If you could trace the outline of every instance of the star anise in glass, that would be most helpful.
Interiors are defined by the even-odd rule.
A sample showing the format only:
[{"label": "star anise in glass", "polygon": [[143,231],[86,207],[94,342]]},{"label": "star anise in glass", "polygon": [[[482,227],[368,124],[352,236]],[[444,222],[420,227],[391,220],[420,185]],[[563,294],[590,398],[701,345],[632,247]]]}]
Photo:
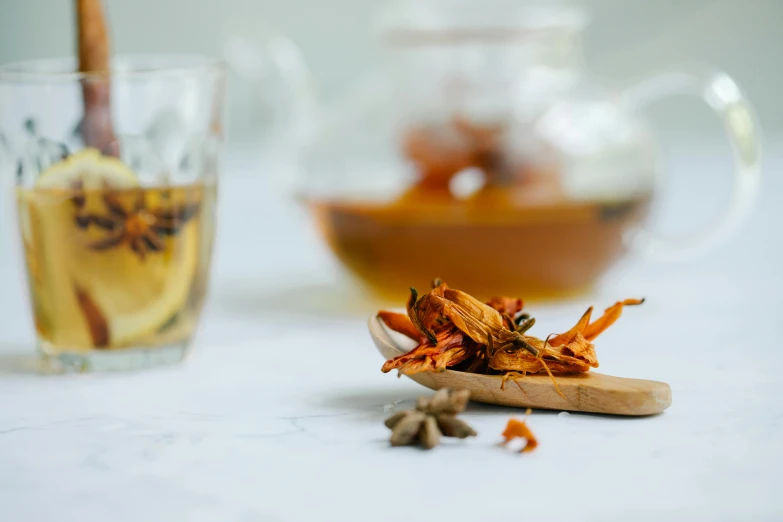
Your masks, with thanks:
[{"label": "star anise in glass", "polygon": [[143,261],[149,252],[160,252],[164,250],[163,238],[176,235],[183,226],[198,213],[200,206],[197,202],[174,205],[170,208],[148,208],[145,203],[145,191],[137,188],[134,206],[129,211],[114,191],[106,186],[102,196],[103,202],[107,211],[105,215],[84,213],[84,195],[76,195],[72,199],[77,209],[74,222],[81,228],[87,228],[92,225],[111,233],[106,238],[87,244],[88,248],[99,251],[125,245],[129,246]]}]

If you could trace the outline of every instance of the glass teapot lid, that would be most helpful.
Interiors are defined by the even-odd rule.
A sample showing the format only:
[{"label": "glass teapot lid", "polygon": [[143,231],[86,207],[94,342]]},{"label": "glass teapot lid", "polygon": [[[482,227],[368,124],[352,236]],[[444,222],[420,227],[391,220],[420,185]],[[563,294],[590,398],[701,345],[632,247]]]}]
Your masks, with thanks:
[{"label": "glass teapot lid", "polygon": [[[477,178],[476,166],[484,175],[483,182],[507,185],[517,175],[531,177],[534,170],[543,178],[556,178],[564,193],[576,197],[609,196],[613,187],[629,187],[628,179],[648,189],[652,179],[640,171],[653,171],[635,123],[608,100],[605,93],[585,83],[581,66],[581,33],[588,20],[583,9],[569,4],[497,0],[434,0],[426,2],[407,0],[395,3],[379,17],[380,33],[390,58],[326,112],[308,156],[307,193],[329,196],[393,199],[428,172],[443,171],[449,180],[459,171],[472,169],[467,178]],[[491,140],[491,150],[480,152],[505,171],[488,174],[480,165],[461,163],[477,139]],[[622,158],[625,183],[617,183],[610,164]],[[610,126],[588,140],[592,128],[603,122]]]},{"label": "glass teapot lid", "polygon": [[588,20],[585,10],[577,5],[555,1],[530,1],[490,0],[479,2],[468,0],[401,0],[392,3],[379,15],[378,24],[380,33],[394,40],[416,42],[448,43],[462,40],[503,41],[516,40],[581,32]]}]

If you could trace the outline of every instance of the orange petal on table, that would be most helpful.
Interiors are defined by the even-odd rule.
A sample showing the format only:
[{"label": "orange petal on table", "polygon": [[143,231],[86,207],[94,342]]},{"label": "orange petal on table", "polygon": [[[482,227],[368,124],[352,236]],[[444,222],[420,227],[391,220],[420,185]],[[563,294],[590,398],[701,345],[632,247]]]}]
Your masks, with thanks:
[{"label": "orange petal on table", "polygon": [[520,452],[531,452],[536,448],[538,444],[537,440],[529,428],[524,420],[520,421],[512,417],[509,421],[502,435],[504,439],[504,443],[507,443],[516,438],[521,438],[526,440],[526,445],[522,448]]}]

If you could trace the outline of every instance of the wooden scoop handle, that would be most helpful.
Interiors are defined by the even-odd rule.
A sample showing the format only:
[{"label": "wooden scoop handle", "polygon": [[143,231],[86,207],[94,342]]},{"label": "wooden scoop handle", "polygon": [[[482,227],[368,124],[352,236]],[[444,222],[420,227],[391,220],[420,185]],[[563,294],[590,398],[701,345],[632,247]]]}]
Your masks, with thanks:
[{"label": "wooden scoop handle", "polygon": [[471,400],[504,406],[586,412],[632,416],[643,416],[662,412],[671,405],[671,390],[668,384],[661,382],[610,376],[591,371],[586,373],[555,377],[564,399],[556,391],[549,375],[529,375],[514,381],[506,381],[505,390],[500,389],[502,378],[498,376],[478,375],[452,371],[440,373],[422,373],[409,376],[415,381],[433,390],[444,388],[470,388]]}]

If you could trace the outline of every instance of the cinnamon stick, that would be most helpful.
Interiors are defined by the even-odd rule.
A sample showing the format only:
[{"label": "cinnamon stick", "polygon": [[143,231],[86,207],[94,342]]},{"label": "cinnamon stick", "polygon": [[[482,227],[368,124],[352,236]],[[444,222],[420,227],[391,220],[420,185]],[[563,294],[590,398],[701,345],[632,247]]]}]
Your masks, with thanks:
[{"label": "cinnamon stick", "polygon": [[84,118],[82,126],[83,139],[86,147],[95,147],[104,154],[118,156],[118,148],[111,121],[110,94],[111,89],[109,76],[110,64],[110,43],[102,0],[75,0],[76,16],[77,20],[78,58],[79,71],[83,73],[99,73],[94,76],[83,78],[82,88],[84,107]]},{"label": "cinnamon stick", "polygon": [[85,319],[94,347],[101,349],[109,347],[110,342],[110,333],[109,326],[103,313],[87,292],[74,284],[74,289],[78,303]]}]

